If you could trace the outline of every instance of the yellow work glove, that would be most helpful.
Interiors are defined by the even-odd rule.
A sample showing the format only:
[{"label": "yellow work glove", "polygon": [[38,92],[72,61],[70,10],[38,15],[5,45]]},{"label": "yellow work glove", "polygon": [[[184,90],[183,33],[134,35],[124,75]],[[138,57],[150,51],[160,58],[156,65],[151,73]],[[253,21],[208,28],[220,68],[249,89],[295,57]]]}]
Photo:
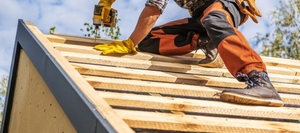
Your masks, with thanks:
[{"label": "yellow work glove", "polygon": [[[111,5],[116,1],[114,0],[100,0],[98,4],[99,5],[105,6],[104,7],[104,18],[108,18],[110,11]],[[105,19],[104,21],[106,21]]]},{"label": "yellow work glove", "polygon": [[114,0],[100,0],[98,4],[99,5],[103,5],[105,7],[110,9],[112,4],[116,1]]},{"label": "yellow work glove", "polygon": [[129,38],[127,40],[119,41],[114,41],[107,44],[103,44],[97,45],[93,48],[95,49],[104,51],[101,53],[104,55],[112,53],[122,53],[126,54],[131,53],[137,53],[136,49],[135,49],[133,41]]},{"label": "yellow work glove", "polygon": [[[241,25],[246,22],[249,16],[250,16],[252,20],[256,23],[258,23],[258,21],[256,17],[257,16],[261,17],[262,15],[258,9],[255,4],[255,0],[236,0],[237,4],[239,4],[241,12],[246,15],[246,17],[242,23]],[[246,6],[245,8],[242,4],[243,1],[247,1],[249,5],[249,9],[248,10]]]}]

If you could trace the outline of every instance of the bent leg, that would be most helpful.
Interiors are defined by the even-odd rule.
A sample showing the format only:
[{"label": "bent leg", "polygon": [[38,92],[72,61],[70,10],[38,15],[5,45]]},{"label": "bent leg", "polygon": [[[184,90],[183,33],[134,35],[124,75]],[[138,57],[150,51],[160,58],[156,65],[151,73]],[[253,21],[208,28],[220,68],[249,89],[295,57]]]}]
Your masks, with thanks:
[{"label": "bent leg", "polygon": [[234,26],[231,15],[227,11],[223,9],[223,4],[219,1],[211,5],[204,11],[203,16],[200,21],[203,25],[207,31],[211,41],[217,48],[218,46],[219,53],[225,64],[228,70],[236,77],[237,72],[240,72],[246,74],[253,70],[262,71],[266,71],[266,68],[260,56],[253,50],[248,42],[242,34]]},{"label": "bent leg", "polygon": [[138,46],[139,51],[148,52],[165,55],[179,55],[186,54],[194,50],[194,49],[190,47],[196,47],[197,45],[197,41],[199,37],[200,34],[206,34],[206,31],[200,22],[193,18],[187,18],[179,20],[170,22],[166,24],[159,26],[153,28],[150,32]]}]

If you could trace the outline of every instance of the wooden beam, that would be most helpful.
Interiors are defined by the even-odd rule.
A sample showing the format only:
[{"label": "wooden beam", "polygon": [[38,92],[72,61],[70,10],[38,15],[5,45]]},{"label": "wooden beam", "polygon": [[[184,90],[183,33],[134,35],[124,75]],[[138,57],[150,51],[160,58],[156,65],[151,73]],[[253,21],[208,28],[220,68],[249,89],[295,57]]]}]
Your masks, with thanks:
[{"label": "wooden beam", "polygon": [[70,35],[54,33],[52,34],[44,34],[50,42],[57,43],[75,44],[77,45],[94,46],[99,44],[108,43],[112,41],[114,40],[108,39],[96,39],[96,41],[95,42],[95,38],[91,37],[84,37],[80,36]]},{"label": "wooden beam", "polygon": [[[210,68],[201,67],[197,65],[188,65],[182,64],[183,68],[182,70],[187,69],[191,69],[191,67],[195,67],[193,68],[198,69],[198,71],[194,71],[195,72],[199,72],[200,70],[200,73],[192,73],[195,74],[203,74],[207,75],[216,76],[233,77],[229,72],[229,71],[225,69],[215,68],[214,69]],[[300,84],[300,77],[290,76],[277,75],[269,74],[271,81],[281,82],[292,83]],[[82,56],[79,58],[84,58],[88,56],[88,54],[78,54],[67,52],[62,52],[64,53],[71,56],[67,56],[70,61],[77,61],[73,58],[77,58],[73,56],[72,55],[78,55]],[[175,68],[174,67],[175,65],[178,66],[178,64],[172,64],[168,65],[164,65],[161,67],[161,70],[167,70],[165,69],[172,70],[172,72],[183,72],[181,71],[174,71],[171,69],[167,69],[171,67]],[[95,56],[95,55],[92,57],[96,58],[99,56],[104,58],[100,58],[102,59],[108,59],[108,58],[112,61],[117,60],[115,59],[120,57],[112,58],[116,56],[108,56],[110,57],[105,58],[105,56],[99,55]],[[135,57],[127,54],[128,55],[123,55],[126,57],[124,58],[135,59]],[[287,72],[285,71],[279,71],[277,70],[281,70],[277,68],[272,67],[278,71],[279,72],[275,72],[278,73]],[[88,58],[87,58],[85,63],[94,63],[90,61],[87,61],[92,59]],[[166,64],[163,62],[155,62],[155,64]],[[90,52],[90,53],[94,52],[95,53],[99,52],[95,50],[91,51]],[[82,49],[78,51],[85,51]],[[147,56],[143,56],[144,59]],[[193,71],[189,71],[189,73],[193,72]],[[177,61],[173,61],[178,63]],[[106,65],[108,64],[104,64],[102,65]],[[287,73],[289,74],[289,70]],[[77,51],[73,51],[76,52],[78,52]],[[170,61],[169,59],[168,63]],[[295,72],[292,73],[295,74]],[[121,60],[123,59],[118,59]]]},{"label": "wooden beam", "polygon": [[[54,36],[49,36],[46,34],[45,36],[52,42],[61,43],[76,44],[93,46],[98,43],[106,43],[113,41],[114,40],[107,39],[98,39],[95,43],[94,38],[90,37],[84,37],[71,35],[59,34],[56,33],[52,35],[54,35],[60,37],[55,39],[49,39],[52,38],[50,37],[55,38]],[[285,59],[276,58],[272,57],[262,57],[263,60],[267,66],[276,66],[288,68],[300,68],[299,63],[300,65],[300,61]],[[191,56],[197,58],[202,58],[206,56],[203,56],[203,51],[202,53],[199,49],[197,53],[196,53],[187,54],[187,56]],[[99,40],[99,42],[97,41]],[[55,40],[57,41],[54,41]],[[63,40],[65,41],[62,41]]]},{"label": "wooden beam", "polygon": [[175,63],[160,62],[154,61],[149,61],[132,59],[113,57],[109,56],[97,55],[83,54],[67,52],[61,52],[62,55],[68,60],[72,62],[78,62],[85,63],[98,64],[115,66],[122,67],[136,68],[141,69],[145,69],[163,71],[178,72],[183,73],[200,74],[207,75],[222,76],[223,72],[219,71],[220,69],[213,68],[209,68],[201,67],[197,65],[191,65]]},{"label": "wooden beam", "polygon": [[[155,93],[163,94],[168,95],[172,95],[188,97],[209,98],[219,99],[218,93],[222,91],[227,88],[208,87],[204,86],[199,86],[180,84],[161,83],[159,82],[139,81],[135,80],[119,79],[114,78],[96,77],[88,76],[84,76],[87,81],[95,88],[98,88],[107,90],[128,91],[138,92]],[[280,93],[279,95],[280,95],[284,103],[287,104],[300,105],[300,99],[299,95],[288,94],[284,94]]]},{"label": "wooden beam", "polygon": [[147,80],[163,82],[168,82],[186,84],[205,84],[206,82],[207,81],[202,78],[200,78],[196,75],[177,73],[165,72],[159,71],[155,71],[138,69],[134,69],[117,67],[102,66],[98,65],[83,64],[75,63],[71,63],[78,72],[82,74],[94,75],[110,77],[126,78],[140,80]]},{"label": "wooden beam", "polygon": [[[187,64],[192,64],[197,65],[199,61],[206,57],[197,58],[189,57],[189,54],[182,56],[165,56],[154,54],[142,52],[137,53],[139,54],[110,54],[106,56],[109,56],[123,58],[127,58],[143,60],[155,61],[164,62],[176,63]],[[101,55],[102,51],[97,50],[93,49],[94,48],[90,46],[76,45],[68,44],[56,43],[52,43],[58,51],[70,52],[86,54]],[[285,68],[271,66],[267,66],[268,73],[269,73],[294,76],[296,75],[296,71]],[[229,77],[233,77],[229,71],[225,68],[222,70],[224,71],[224,75],[222,76]]]},{"label": "wooden beam", "polygon": [[131,107],[146,109],[168,110],[172,110],[185,112],[200,113],[218,114],[225,115],[230,115],[242,117],[257,117],[266,118],[283,119],[300,120],[300,109],[298,108],[275,107],[251,106],[236,104],[221,102],[217,101],[197,100],[180,98],[166,97],[161,97],[145,95],[141,95],[121,93],[98,91],[99,96],[103,97],[109,104],[114,106]]},{"label": "wooden beam", "polygon": [[296,76],[300,76],[300,69],[292,68],[288,68],[291,70],[296,72],[295,76],[296,74]]},{"label": "wooden beam", "polygon": [[88,76],[84,76],[85,78],[93,87],[108,90],[132,91],[137,92],[145,92],[154,93],[165,94],[183,96],[197,97],[212,98],[219,98],[219,96],[213,96],[217,93],[221,92],[225,88],[208,87],[204,86],[198,86],[179,84],[162,83],[158,82],[141,81],[135,80],[130,80],[113,78],[97,77]]},{"label": "wooden beam", "polygon": [[[261,56],[262,59],[266,66],[273,66],[287,68],[293,68],[300,69],[300,62],[299,60],[285,59],[281,58],[269,57]],[[193,57],[197,58],[197,57],[201,58],[202,57],[203,59],[203,52],[199,51],[198,53],[194,53]],[[192,52],[191,54],[193,54]]]},{"label": "wooden beam", "polygon": [[[212,68],[206,68],[193,65],[178,64],[172,63],[156,62],[152,61],[148,61],[129,59],[124,59],[113,57],[100,56],[94,55],[81,54],[71,53],[62,52],[63,55],[70,61],[86,63],[98,64],[114,66],[123,67],[154,70],[172,72],[187,73],[196,74],[198,75],[193,75],[203,82],[199,82],[199,84],[204,85],[218,86],[223,87],[223,86],[237,88],[244,88],[245,84],[243,82],[239,82],[235,79],[231,78],[220,77],[224,74],[223,73],[220,69]],[[285,92],[300,93],[300,85],[292,84],[276,83],[272,83],[279,92]],[[211,76],[199,76],[201,75],[213,75]],[[211,77],[213,76],[219,76],[217,77]]]},{"label": "wooden beam", "polygon": [[[193,64],[197,65],[198,63],[201,59],[199,58],[194,58],[182,56],[171,57],[165,56],[149,53],[141,52],[136,53],[138,54],[109,54],[105,56],[107,56],[123,58],[137,59],[142,60],[156,61],[167,62],[176,63],[189,64]],[[86,54],[101,55],[102,53],[102,51],[96,50],[92,48],[94,47],[88,46],[76,45],[68,44],[56,43],[52,43],[58,51],[70,52]]]},{"label": "wooden beam", "polygon": [[127,124],[133,128],[152,129],[164,130],[173,131],[196,132],[215,132],[230,133],[253,132],[257,133],[268,132],[276,133],[283,132],[300,132],[300,127],[299,129],[300,124],[293,123],[279,122],[275,122],[255,120],[250,120],[227,118],[223,118],[203,116],[189,115],[177,115],[165,113],[136,111],[120,110],[116,110],[116,111],[120,117],[124,119]]},{"label": "wooden beam", "polygon": [[95,92],[94,88],[89,85],[87,81],[83,79],[83,78],[74,68],[58,51],[54,49],[52,44],[51,43],[40,31],[32,22],[25,22],[26,25],[31,31],[35,36],[43,45],[60,66],[72,80],[89,101],[93,104],[95,108],[111,125],[117,132],[133,132],[133,130],[119,117],[116,114],[113,110],[106,102],[103,98],[99,97]]},{"label": "wooden beam", "polygon": [[[203,85],[203,79],[198,77],[197,75],[186,74],[180,73],[165,72],[159,71],[144,70],[138,69],[123,68],[117,67],[102,66],[98,65],[85,64],[75,63],[71,63],[79,73],[84,74],[95,75],[104,76],[115,77],[124,78],[128,78],[142,80],[150,80],[154,81],[171,82],[189,84],[199,84]],[[300,82],[299,77],[295,76],[289,76],[274,74],[269,74],[269,76],[272,82],[275,81],[275,82],[288,83],[299,84]],[[224,71],[223,76],[224,75],[228,72],[227,71],[223,69],[218,70],[220,71]]]}]

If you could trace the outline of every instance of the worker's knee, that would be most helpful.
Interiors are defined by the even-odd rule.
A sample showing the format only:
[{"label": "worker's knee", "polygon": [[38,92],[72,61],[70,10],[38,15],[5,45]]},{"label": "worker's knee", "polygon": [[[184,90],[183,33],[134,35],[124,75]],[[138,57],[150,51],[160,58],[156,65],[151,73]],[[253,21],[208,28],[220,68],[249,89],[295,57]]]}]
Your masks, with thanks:
[{"label": "worker's knee", "polygon": [[237,35],[236,34],[230,22],[228,22],[232,20],[228,20],[226,14],[220,11],[212,11],[214,12],[210,12],[201,22],[205,28],[209,35],[211,40],[214,44],[218,44],[224,39],[229,36],[233,35]]}]

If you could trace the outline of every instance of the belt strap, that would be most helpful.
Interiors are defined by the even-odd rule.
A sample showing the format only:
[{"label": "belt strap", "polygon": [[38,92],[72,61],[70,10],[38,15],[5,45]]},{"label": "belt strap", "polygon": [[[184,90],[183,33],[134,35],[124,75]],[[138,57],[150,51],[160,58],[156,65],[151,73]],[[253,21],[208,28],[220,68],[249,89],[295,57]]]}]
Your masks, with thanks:
[{"label": "belt strap", "polygon": [[199,8],[203,6],[210,1],[212,0],[199,0],[195,3],[194,4],[194,5],[192,9],[192,11],[194,11]]}]

